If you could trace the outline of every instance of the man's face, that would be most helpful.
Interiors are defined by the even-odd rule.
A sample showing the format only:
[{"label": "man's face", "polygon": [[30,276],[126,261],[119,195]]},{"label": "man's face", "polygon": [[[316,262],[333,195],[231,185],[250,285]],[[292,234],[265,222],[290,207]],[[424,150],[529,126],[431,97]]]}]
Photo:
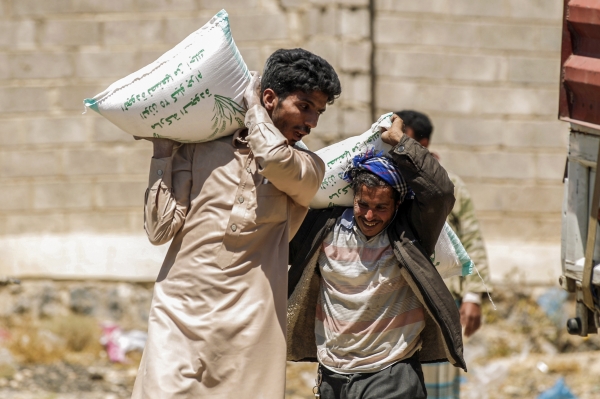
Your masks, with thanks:
[{"label": "man's face", "polygon": [[355,220],[361,232],[368,238],[370,238],[380,233],[389,223],[394,216],[397,205],[394,200],[393,189],[391,186],[387,186],[369,187],[362,185],[359,192],[354,195],[354,214]]},{"label": "man's face", "polygon": [[270,89],[266,89],[263,94],[263,102],[274,124],[286,138],[288,141],[289,145],[293,145],[305,136],[309,134],[311,129],[316,127],[320,116],[326,110],[327,99],[327,95],[320,91],[305,93],[301,91],[297,91],[292,93],[282,100]]}]

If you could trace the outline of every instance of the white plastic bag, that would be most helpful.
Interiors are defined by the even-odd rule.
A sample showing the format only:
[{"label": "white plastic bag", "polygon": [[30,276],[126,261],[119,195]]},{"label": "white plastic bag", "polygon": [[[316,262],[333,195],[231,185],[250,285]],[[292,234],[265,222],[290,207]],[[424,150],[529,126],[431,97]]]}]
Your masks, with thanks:
[{"label": "white plastic bag", "polygon": [[243,94],[250,80],[250,74],[231,36],[228,15],[225,10],[221,10],[208,23],[149,65],[112,84],[104,91],[93,98],[84,100],[85,106],[99,113],[123,130],[135,136],[146,137],[163,137],[182,142],[199,142],[208,141],[231,134],[244,124]]},{"label": "white plastic bag", "polygon": [[431,260],[443,279],[455,276],[466,276],[472,274],[474,265],[459,239],[449,225],[445,223],[441,233],[436,244],[434,254]]},{"label": "white plastic bag", "polygon": [[326,170],[324,179],[317,193],[310,204],[310,208],[317,209],[321,209],[336,206],[344,206],[348,207],[353,205],[353,192],[349,183],[343,180],[343,175],[345,170],[352,161],[354,156],[373,150],[377,153],[382,151],[384,156],[389,156],[388,152],[392,149],[391,145],[384,143],[381,139],[381,134],[383,130],[391,127],[391,118],[394,113],[388,113],[383,115],[372,125],[371,129],[360,135],[351,137],[340,142],[324,148],[315,152],[326,164]]}]

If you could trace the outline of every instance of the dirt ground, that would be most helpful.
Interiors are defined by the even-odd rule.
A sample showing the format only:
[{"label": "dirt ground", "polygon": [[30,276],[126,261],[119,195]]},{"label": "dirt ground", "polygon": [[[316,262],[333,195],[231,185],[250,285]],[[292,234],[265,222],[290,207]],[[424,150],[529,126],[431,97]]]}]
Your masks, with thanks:
[{"label": "dirt ground", "polygon": [[[555,385],[560,378],[578,399],[600,398],[600,339],[596,334],[585,338],[569,336],[563,327],[567,316],[574,312],[574,303],[569,299],[563,302],[561,292],[543,287],[519,292],[498,291],[493,297],[497,310],[487,300],[484,304],[484,325],[473,337],[465,341],[465,351],[469,372],[462,375],[461,398],[470,399],[533,398]],[[137,352],[129,352],[125,363],[111,363],[99,342],[100,332],[98,321],[88,317],[71,315],[36,321],[18,314],[0,319],[0,397],[7,399],[114,399],[129,398],[141,354]],[[312,391],[315,375],[315,364],[288,363],[286,399],[314,398]],[[556,299],[553,306],[540,306],[544,298]]]}]

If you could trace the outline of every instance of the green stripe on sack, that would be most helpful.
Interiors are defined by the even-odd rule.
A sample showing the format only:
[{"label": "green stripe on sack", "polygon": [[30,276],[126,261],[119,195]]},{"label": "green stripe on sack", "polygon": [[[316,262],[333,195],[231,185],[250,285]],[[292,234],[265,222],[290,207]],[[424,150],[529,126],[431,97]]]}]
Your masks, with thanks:
[{"label": "green stripe on sack", "polygon": [[96,112],[100,114],[97,103],[95,99],[84,99],[84,101],[83,101],[85,106],[90,108]]}]

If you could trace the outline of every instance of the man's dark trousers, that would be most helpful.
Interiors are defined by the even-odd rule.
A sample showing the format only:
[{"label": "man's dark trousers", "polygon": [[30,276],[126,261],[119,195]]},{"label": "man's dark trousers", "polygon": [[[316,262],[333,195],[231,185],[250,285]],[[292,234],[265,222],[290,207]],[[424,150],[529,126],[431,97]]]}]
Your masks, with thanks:
[{"label": "man's dark trousers", "polygon": [[322,382],[320,389],[320,399],[426,399],[427,395],[421,366],[417,354],[410,358],[399,362],[379,372],[373,373],[339,374],[331,371],[319,364],[322,375]]}]

